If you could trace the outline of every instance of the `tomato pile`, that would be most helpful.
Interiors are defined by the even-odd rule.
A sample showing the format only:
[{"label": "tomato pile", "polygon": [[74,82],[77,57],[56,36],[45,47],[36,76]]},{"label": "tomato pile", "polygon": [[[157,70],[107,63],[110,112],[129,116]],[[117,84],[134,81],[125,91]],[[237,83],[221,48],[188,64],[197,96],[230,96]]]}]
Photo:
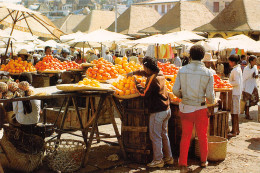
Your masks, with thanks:
[{"label": "tomato pile", "polygon": [[227,81],[223,81],[218,75],[214,75],[214,88],[232,88],[232,85]]},{"label": "tomato pile", "polygon": [[170,64],[170,62],[163,63],[159,62],[158,61],[158,66],[161,71],[162,71],[164,75],[173,75],[178,73],[179,68],[177,66],[176,68],[174,64]]},{"label": "tomato pile", "polygon": [[43,60],[38,62],[35,66],[36,69],[40,71],[49,70],[61,70],[76,69],[80,69],[81,67],[80,65],[73,61],[67,62],[69,61],[66,61],[62,62],[50,55],[47,55],[47,56],[43,58]]},{"label": "tomato pile", "polygon": [[100,59],[92,61],[91,63],[97,65],[92,68],[88,68],[87,73],[87,75],[91,78],[93,78],[99,80],[106,80],[119,77],[118,76],[118,73],[112,63],[109,62],[102,58],[100,58]]}]

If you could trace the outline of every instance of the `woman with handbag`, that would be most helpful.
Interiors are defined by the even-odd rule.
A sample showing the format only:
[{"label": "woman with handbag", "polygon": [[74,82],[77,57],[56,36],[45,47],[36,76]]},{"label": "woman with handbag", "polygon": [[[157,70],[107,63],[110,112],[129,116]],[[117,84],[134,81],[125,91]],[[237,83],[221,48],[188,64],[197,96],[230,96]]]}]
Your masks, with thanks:
[{"label": "woman with handbag", "polygon": [[249,58],[249,64],[244,68],[243,75],[243,88],[242,97],[244,102],[246,103],[245,108],[246,119],[251,120],[252,120],[251,116],[249,114],[249,108],[252,106],[258,105],[257,104],[259,100],[259,96],[258,93],[257,84],[258,72],[256,64],[257,64],[257,57],[253,55],[252,54]]}]

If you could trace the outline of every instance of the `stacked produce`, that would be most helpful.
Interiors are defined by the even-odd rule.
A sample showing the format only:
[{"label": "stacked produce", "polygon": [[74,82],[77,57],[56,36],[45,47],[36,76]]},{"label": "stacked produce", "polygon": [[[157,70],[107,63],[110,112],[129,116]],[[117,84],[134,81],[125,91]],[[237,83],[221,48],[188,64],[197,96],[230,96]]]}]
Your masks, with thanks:
[{"label": "stacked produce", "polygon": [[31,96],[33,93],[33,92],[29,87],[29,83],[25,81],[20,82],[18,83],[10,81],[6,83],[4,82],[0,82],[0,99],[9,99],[17,97]]},{"label": "stacked produce", "polygon": [[35,66],[37,70],[41,71],[52,70],[60,71],[61,70],[76,69],[80,69],[81,67],[82,66],[73,61],[66,61],[62,62],[50,55],[47,55],[47,56],[43,58],[43,60],[38,62]]},{"label": "stacked produce", "polygon": [[115,67],[118,73],[120,74],[124,74],[134,71],[142,69],[142,65],[138,64],[137,65],[134,61],[130,61],[129,64],[126,57],[122,57],[124,58],[116,58],[115,61],[115,65],[116,63]]},{"label": "stacked produce", "polygon": [[100,82],[94,79],[86,78],[85,78],[81,81],[79,81],[78,85],[82,85],[94,87],[101,87],[100,83],[98,83]]},{"label": "stacked produce", "polygon": [[166,82],[167,90],[169,93],[170,100],[173,102],[181,102],[181,99],[180,99],[173,94],[172,91],[173,86],[175,82],[175,80],[177,75],[172,76],[174,77],[167,77]]},{"label": "stacked produce", "polygon": [[118,73],[112,63],[109,62],[102,58],[100,58],[100,59],[92,61],[91,63],[96,65],[94,67],[88,68],[87,73],[88,77],[96,79],[100,81],[101,80],[106,80],[119,77],[118,76]]},{"label": "stacked produce", "polygon": [[10,62],[6,65],[2,65],[1,67],[1,71],[6,71],[13,74],[18,74],[24,72],[35,72],[36,70],[36,68],[31,64],[33,63],[29,63],[26,61],[21,61],[23,60],[19,57],[17,60],[13,60],[13,59],[9,61]]},{"label": "stacked produce", "polygon": [[231,89],[232,87],[232,85],[227,81],[222,80],[218,75],[214,75],[214,88],[227,89]]},{"label": "stacked produce", "polygon": [[179,68],[177,66],[176,68],[174,64],[170,64],[170,62],[163,63],[159,62],[158,61],[158,66],[161,71],[162,71],[164,75],[174,75],[178,73]]},{"label": "stacked produce", "polygon": [[[137,94],[138,93],[136,87],[135,83],[135,79],[134,79],[135,77],[126,77],[124,76],[123,78],[116,82],[114,82],[111,84],[115,87],[113,89],[115,90],[115,94],[121,96],[129,95],[133,94]],[[141,77],[136,77],[136,80],[144,87],[145,85],[146,79]]]}]

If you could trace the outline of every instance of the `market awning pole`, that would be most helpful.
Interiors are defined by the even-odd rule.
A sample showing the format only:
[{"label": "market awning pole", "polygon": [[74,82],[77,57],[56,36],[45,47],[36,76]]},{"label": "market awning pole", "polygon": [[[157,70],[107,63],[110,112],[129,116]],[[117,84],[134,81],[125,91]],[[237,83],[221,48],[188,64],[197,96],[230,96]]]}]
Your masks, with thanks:
[{"label": "market awning pole", "polygon": [[[17,11],[15,19],[13,20],[13,24],[12,29],[10,35],[11,37],[14,29],[15,24],[16,24],[19,11]],[[9,47],[9,43],[10,45],[11,38],[9,38],[8,41],[6,50],[5,55],[6,57]]]},{"label": "market awning pole", "polygon": [[115,0],[115,31],[117,34],[117,0]]}]

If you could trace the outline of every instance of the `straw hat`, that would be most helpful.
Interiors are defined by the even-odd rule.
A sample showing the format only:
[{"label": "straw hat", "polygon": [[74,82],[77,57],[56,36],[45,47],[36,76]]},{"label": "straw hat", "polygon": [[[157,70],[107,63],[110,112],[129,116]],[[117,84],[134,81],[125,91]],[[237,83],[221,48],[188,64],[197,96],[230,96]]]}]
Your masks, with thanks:
[{"label": "straw hat", "polygon": [[217,60],[218,59],[213,59],[211,53],[206,52],[203,59],[202,58],[202,62],[216,62]]},{"label": "straw hat", "polygon": [[186,56],[188,57],[189,55],[189,53],[185,52],[183,52],[182,55],[183,57]]},{"label": "straw hat", "polygon": [[173,51],[174,54],[177,54],[177,50],[175,48]]},{"label": "straw hat", "polygon": [[26,49],[21,49],[18,53],[18,55],[29,55]]},{"label": "straw hat", "polygon": [[87,53],[93,53],[94,55],[94,50],[90,49],[90,51],[89,49]]}]

